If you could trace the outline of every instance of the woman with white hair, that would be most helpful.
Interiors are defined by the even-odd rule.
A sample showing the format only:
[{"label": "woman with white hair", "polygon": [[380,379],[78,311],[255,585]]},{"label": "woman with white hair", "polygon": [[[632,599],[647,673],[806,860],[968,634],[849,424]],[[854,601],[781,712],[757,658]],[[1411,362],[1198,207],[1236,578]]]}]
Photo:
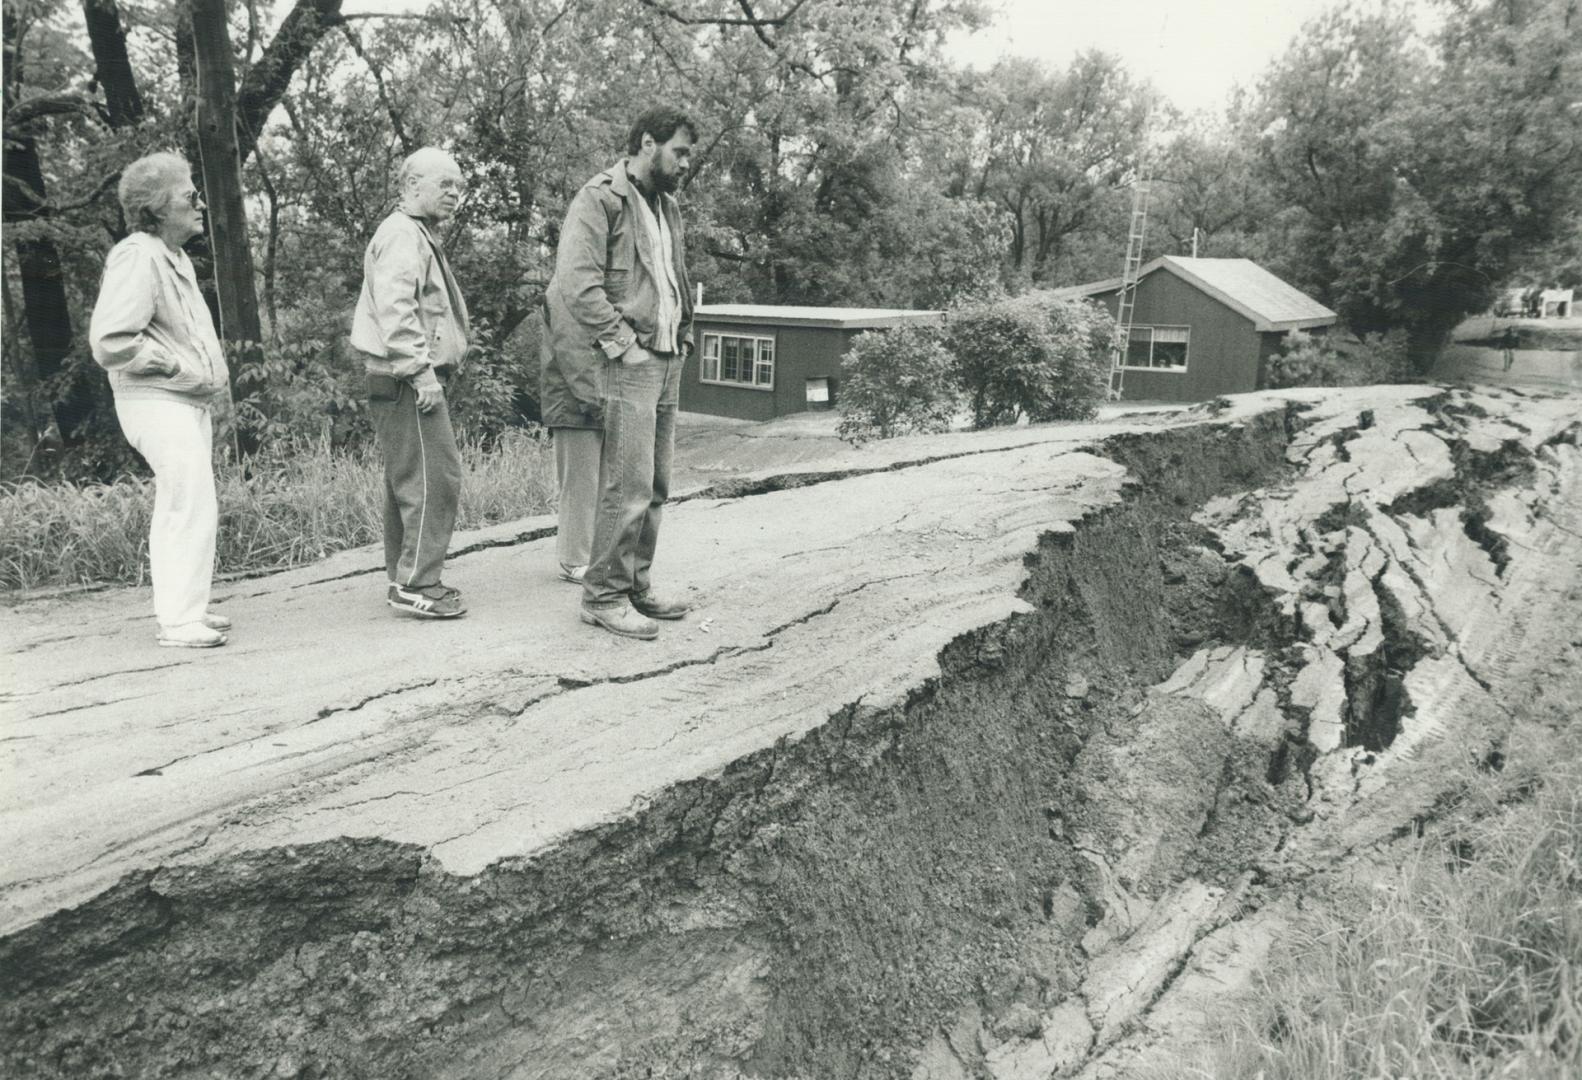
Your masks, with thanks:
[{"label": "woman with white hair", "polygon": [[155,498],[149,538],[150,567],[160,646],[198,648],[224,645],[231,621],[208,609],[215,556],[218,513],[212,465],[212,402],[228,385],[228,369],[214,326],[183,243],[203,231],[202,202],[185,159],[173,153],[156,153],[136,160],[123,171],[117,192],[131,233],[110,251],[89,329],[93,358],[108,371],[119,421],[130,444],[146,459],[155,476]]}]

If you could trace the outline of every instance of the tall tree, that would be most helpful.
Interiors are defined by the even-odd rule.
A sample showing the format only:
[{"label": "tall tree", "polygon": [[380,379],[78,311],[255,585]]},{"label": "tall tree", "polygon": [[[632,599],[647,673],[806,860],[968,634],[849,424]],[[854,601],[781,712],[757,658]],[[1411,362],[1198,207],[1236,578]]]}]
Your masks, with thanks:
[{"label": "tall tree", "polygon": [[1276,198],[1294,208],[1281,258],[1290,277],[1329,301],[1357,331],[1406,329],[1417,364],[1425,368],[1458,320],[1487,306],[1494,288],[1532,250],[1552,240],[1582,196],[1582,47],[1577,0],[1443,0],[1443,27],[1428,41],[1417,39],[1406,11],[1353,4],[1333,10],[1308,26],[1262,84],[1260,164]]},{"label": "tall tree", "polygon": [[135,124],[143,117],[144,107],[127,49],[126,37],[117,0],[82,0],[83,11],[95,65],[95,82],[104,92],[108,123],[112,128],[119,129]]},{"label": "tall tree", "polygon": [[189,0],[195,61],[195,124],[204,191],[209,207],[209,237],[224,340],[238,350],[238,363],[232,365],[233,383],[247,364],[255,360],[261,347],[262,333],[241,179],[234,68],[223,0]]},{"label": "tall tree", "polygon": [[1167,254],[1190,254],[1196,244],[1200,255],[1207,257],[1245,256],[1260,253],[1255,237],[1259,225],[1273,213],[1267,187],[1256,172],[1256,132],[1249,132],[1233,110],[1229,119],[1200,118],[1187,122],[1168,139],[1151,168],[1154,196],[1148,221],[1149,251]]},{"label": "tall tree", "polygon": [[81,382],[70,378],[67,361],[72,349],[74,334],[59,248],[44,228],[56,209],[49,203],[37,139],[42,116],[83,110],[82,100],[71,94],[23,101],[23,43],[39,13],[34,4],[6,5],[3,14],[5,76],[4,87],[5,116],[3,158],[4,195],[0,200],[5,225],[21,234],[14,241],[22,287],[24,319],[33,350],[33,368],[37,379],[55,396],[51,416],[62,440],[74,443],[92,402]]},{"label": "tall tree", "polygon": [[958,167],[960,190],[1000,205],[1010,215],[1012,235],[1009,257],[1012,270],[1037,281],[1054,277],[1066,244],[1074,234],[1099,225],[1114,191],[1135,177],[1152,91],[1132,79],[1114,56],[1091,50],[1077,57],[1065,72],[1052,71],[1038,61],[1019,58],[1004,59],[970,87],[982,113],[981,133],[965,147],[975,163]]}]

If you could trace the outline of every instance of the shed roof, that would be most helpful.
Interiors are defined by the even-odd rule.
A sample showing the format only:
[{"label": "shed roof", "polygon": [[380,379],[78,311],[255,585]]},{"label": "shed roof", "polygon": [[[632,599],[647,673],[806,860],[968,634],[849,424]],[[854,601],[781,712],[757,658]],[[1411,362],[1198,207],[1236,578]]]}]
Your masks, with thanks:
[{"label": "shed roof", "polygon": [[[1193,258],[1162,255],[1141,268],[1139,279],[1161,269],[1172,273],[1251,320],[1258,331],[1277,331],[1330,325],[1338,320],[1336,313],[1251,260],[1243,258]],[[1122,281],[1118,277],[1055,290],[1067,296],[1094,296],[1118,290]]]},{"label": "shed roof", "polygon": [[910,323],[933,324],[943,319],[943,311],[900,309],[742,304],[707,304],[696,308],[696,317],[718,321],[754,322],[781,325],[796,325],[851,329],[885,328]]}]

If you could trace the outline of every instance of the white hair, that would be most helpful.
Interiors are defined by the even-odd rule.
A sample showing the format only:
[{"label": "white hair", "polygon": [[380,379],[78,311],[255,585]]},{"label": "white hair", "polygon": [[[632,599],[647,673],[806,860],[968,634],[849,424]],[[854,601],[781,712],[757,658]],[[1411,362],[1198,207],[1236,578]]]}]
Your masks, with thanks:
[{"label": "white hair", "polygon": [[429,175],[437,168],[446,165],[459,168],[454,158],[444,150],[433,146],[425,146],[408,155],[403,161],[397,175],[398,192],[405,193],[408,178],[418,178]]},{"label": "white hair", "polygon": [[176,184],[191,177],[191,166],[181,155],[171,152],[157,152],[135,160],[122,171],[117,192],[127,226],[134,231],[158,232]]}]

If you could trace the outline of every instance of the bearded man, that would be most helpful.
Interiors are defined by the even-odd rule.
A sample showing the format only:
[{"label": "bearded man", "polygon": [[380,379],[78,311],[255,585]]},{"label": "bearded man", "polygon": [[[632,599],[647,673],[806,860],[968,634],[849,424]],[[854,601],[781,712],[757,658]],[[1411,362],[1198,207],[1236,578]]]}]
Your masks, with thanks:
[{"label": "bearded man", "polygon": [[[681,371],[692,344],[692,306],[680,209],[674,195],[689,168],[697,130],[693,120],[677,109],[661,105],[641,113],[628,132],[627,157],[588,181],[572,199],[560,234],[555,272],[545,294],[547,319],[540,393],[544,421],[554,432],[561,481],[560,516],[562,574],[572,578],[583,559],[581,621],[621,636],[649,640],[658,636],[657,619],[680,619],[691,607],[685,600],[656,592],[649,581],[665,501],[668,496]],[[587,536],[585,556],[575,540]]]}]

